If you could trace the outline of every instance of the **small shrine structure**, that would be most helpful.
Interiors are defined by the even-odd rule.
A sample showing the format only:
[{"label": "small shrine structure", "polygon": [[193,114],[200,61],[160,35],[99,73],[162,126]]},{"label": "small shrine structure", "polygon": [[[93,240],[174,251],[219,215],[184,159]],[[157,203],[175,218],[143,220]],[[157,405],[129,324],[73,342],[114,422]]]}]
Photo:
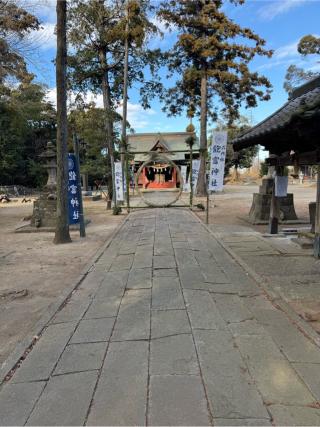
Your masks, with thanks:
[{"label": "small shrine structure", "polygon": [[[316,203],[314,247],[316,256],[320,257],[320,137],[320,76],[294,90],[286,103],[277,111],[260,123],[237,137],[232,143],[235,151],[255,145],[260,145],[270,152],[270,156],[266,161],[269,167],[269,179],[274,175],[282,176],[284,166],[293,166],[297,169],[302,166],[318,165]],[[273,234],[278,233],[278,224],[280,217],[280,197],[275,197],[275,186],[273,182],[272,189],[269,222],[269,231]]]},{"label": "small shrine structure", "polygon": [[[159,156],[155,154],[162,153],[175,164],[179,169],[183,165],[187,165],[187,174],[189,174],[190,154],[190,148],[187,143],[188,138],[193,135],[195,142],[192,149],[199,149],[199,144],[194,133],[186,132],[174,132],[170,133],[139,133],[128,135],[128,150],[133,157],[131,164],[131,168],[133,176],[135,182],[136,175],[140,167],[146,162],[150,160],[142,170],[138,177],[138,186],[146,190],[174,189],[180,187],[179,177],[176,169],[169,162],[163,161],[159,161]],[[193,159],[200,157],[198,152],[192,155]],[[153,154],[157,161],[152,161]]]}]

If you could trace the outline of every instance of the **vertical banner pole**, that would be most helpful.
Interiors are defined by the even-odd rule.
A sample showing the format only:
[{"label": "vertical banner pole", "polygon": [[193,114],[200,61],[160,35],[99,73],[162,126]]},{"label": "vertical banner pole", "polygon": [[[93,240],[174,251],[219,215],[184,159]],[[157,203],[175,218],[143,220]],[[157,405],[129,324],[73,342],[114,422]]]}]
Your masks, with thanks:
[{"label": "vertical banner pole", "polygon": [[315,227],[314,248],[314,255],[317,259],[318,258],[320,257],[320,166],[318,166],[317,169],[317,183],[316,204],[316,210]]},{"label": "vertical banner pole", "polygon": [[207,204],[206,209],[206,224],[209,224],[209,191],[207,187],[207,198],[206,203],[207,201],[206,206]]},{"label": "vertical banner pole", "polygon": [[130,173],[128,157],[128,150],[127,145],[126,143],[125,150],[125,168],[126,174],[125,172],[126,186],[126,193],[127,209],[128,214],[130,211]]},{"label": "vertical banner pole", "polygon": [[79,142],[76,134],[74,132],[73,136],[74,154],[75,154],[77,173],[77,183],[79,199],[79,219],[80,237],[82,238],[86,236],[85,228],[84,215],[83,206],[82,195],[81,186],[80,171],[80,167],[79,146]]},{"label": "vertical banner pole", "polygon": [[193,165],[192,166],[193,158],[193,154],[192,145],[190,145],[190,171],[189,175],[190,189],[190,207],[192,210],[193,202],[193,179],[192,175]]}]

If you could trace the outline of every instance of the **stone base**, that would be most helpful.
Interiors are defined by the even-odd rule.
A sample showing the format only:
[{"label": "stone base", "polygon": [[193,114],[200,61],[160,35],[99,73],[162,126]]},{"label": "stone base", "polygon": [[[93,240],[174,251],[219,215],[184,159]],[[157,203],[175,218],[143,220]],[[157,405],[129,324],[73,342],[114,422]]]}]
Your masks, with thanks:
[{"label": "stone base", "polygon": [[[17,227],[15,230],[15,233],[28,233],[49,232],[55,232],[55,226],[51,227],[36,227],[34,226],[30,223]],[[75,231],[79,230],[80,226],[79,224],[73,224],[69,226],[69,230],[71,231]],[[90,222],[91,224],[91,220],[87,219],[85,221],[85,226],[87,226]]]},{"label": "stone base", "polygon": [[[262,222],[268,222],[270,215],[270,208],[272,195],[268,194],[254,193],[252,205],[249,214],[249,222],[253,224],[258,224]],[[293,193],[288,193],[286,197],[280,197],[280,219],[283,223],[283,221],[294,220],[298,220],[294,207]]]},{"label": "stone base", "polygon": [[36,227],[55,227],[56,221],[56,208],[57,200],[48,200],[48,193],[43,193],[38,199],[34,201],[33,206],[33,212],[31,220],[31,226]]}]

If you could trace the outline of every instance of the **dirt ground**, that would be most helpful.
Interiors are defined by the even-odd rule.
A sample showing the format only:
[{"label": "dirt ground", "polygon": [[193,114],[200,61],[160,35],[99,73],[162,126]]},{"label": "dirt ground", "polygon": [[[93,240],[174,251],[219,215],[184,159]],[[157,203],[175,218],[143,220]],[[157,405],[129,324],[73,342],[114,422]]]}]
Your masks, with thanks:
[{"label": "dirt ground", "polygon": [[20,225],[23,218],[29,216],[32,212],[32,203],[25,205],[19,201],[0,205],[0,315],[0,365],[15,346],[26,334],[30,332],[47,308],[63,290],[74,282],[86,264],[108,238],[123,218],[123,215],[113,216],[110,211],[106,211],[106,205],[104,201],[85,203],[85,216],[92,221],[87,228],[87,235],[85,239],[80,239],[78,231],[71,232],[72,243],[63,245],[53,245],[53,233],[14,233],[15,228]]},{"label": "dirt ground", "polygon": [[[14,348],[18,341],[31,331],[36,323],[47,308],[64,289],[74,282],[85,265],[108,238],[125,215],[113,216],[110,211],[106,211],[105,201],[85,203],[85,215],[92,221],[87,228],[87,235],[86,239],[80,239],[78,232],[72,232],[72,243],[64,245],[53,245],[53,233],[41,233],[19,234],[13,232],[22,219],[32,213],[32,204],[25,205],[20,202],[5,204],[0,204],[0,309],[0,365]],[[230,227],[235,230],[246,229],[262,232],[266,232],[268,226],[252,226],[243,219],[248,213],[251,205],[252,193],[259,190],[257,185],[227,185],[223,194],[211,196],[209,223],[221,227]],[[296,210],[298,217],[304,220],[308,219],[308,203],[315,200],[315,186],[301,186],[291,186],[289,190],[294,192]],[[184,195],[180,203],[188,203],[188,195]],[[204,220],[206,213],[198,212],[199,217]],[[195,203],[205,203],[204,199],[195,199]]]}]

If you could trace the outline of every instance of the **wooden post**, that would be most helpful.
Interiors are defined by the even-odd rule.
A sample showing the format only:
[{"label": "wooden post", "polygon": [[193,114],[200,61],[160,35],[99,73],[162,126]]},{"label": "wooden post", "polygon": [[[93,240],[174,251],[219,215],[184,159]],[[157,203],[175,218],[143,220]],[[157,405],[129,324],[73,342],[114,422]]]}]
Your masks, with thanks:
[{"label": "wooden post", "polygon": [[86,236],[85,227],[84,214],[83,207],[82,194],[81,187],[80,168],[79,147],[79,142],[76,134],[74,132],[73,137],[74,152],[75,156],[77,165],[77,172],[78,170],[77,179],[77,184],[79,196],[79,219],[80,237],[83,237],[82,238]]},{"label": "wooden post", "polygon": [[316,209],[315,228],[314,249],[314,255],[317,259],[318,258],[320,257],[320,166],[318,166],[317,171],[317,183],[316,204]]},{"label": "wooden post", "polygon": [[190,191],[190,207],[192,210],[193,202],[193,187],[192,172],[193,164],[192,166],[193,156],[192,143],[190,146],[190,171],[189,175]]}]

